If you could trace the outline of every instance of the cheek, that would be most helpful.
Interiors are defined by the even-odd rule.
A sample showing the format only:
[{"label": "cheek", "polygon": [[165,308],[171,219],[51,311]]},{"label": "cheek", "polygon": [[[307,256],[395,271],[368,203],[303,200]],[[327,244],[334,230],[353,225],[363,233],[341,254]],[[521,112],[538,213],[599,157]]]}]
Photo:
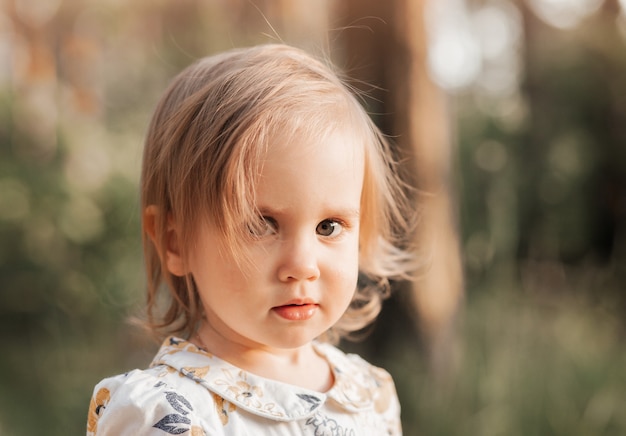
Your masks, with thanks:
[{"label": "cheek", "polygon": [[211,251],[205,251],[195,258],[191,264],[192,268],[191,272],[201,295],[215,292],[216,289],[233,288],[237,288],[241,275],[238,271],[235,263],[231,260],[227,260]]},{"label": "cheek", "polygon": [[233,262],[223,262],[211,268],[212,272],[212,281],[221,289],[228,289],[230,293],[236,294],[245,291],[249,286],[250,283],[254,283],[254,275],[250,272],[245,272],[238,268],[237,264]]},{"label": "cheek", "polygon": [[338,287],[336,292],[335,297],[338,303],[341,302],[338,307],[342,312],[346,310],[352,301],[357,290],[358,278],[358,269],[354,269],[356,270],[346,271],[342,274],[341,281],[337,283]]},{"label": "cheek", "polygon": [[358,247],[356,246],[351,247],[342,254],[343,262],[332,262],[332,276],[338,286],[341,286],[341,291],[346,293],[354,291],[356,288],[359,271],[359,264]]}]

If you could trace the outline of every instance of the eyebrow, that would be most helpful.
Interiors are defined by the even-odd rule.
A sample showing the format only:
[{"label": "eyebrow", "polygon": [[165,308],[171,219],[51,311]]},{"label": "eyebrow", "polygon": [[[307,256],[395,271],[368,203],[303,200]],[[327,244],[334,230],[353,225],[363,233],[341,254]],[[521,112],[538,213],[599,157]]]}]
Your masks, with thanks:
[{"label": "eyebrow", "polygon": [[[347,217],[351,218],[356,219],[360,217],[360,208],[328,208],[326,212],[323,215],[330,217]],[[277,216],[279,217],[287,214],[290,208],[289,207],[281,208],[272,208],[264,206],[257,208],[262,215]]]}]

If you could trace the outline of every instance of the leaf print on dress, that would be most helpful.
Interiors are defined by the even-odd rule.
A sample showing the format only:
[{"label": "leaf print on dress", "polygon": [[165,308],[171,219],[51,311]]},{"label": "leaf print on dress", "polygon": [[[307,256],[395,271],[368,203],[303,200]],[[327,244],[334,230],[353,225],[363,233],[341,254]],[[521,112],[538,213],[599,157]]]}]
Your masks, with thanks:
[{"label": "leaf print on dress", "polygon": [[193,409],[193,408],[187,399],[181,395],[180,395],[175,392],[170,391],[165,392],[166,400],[177,413],[168,414],[156,423],[153,427],[164,431],[170,434],[181,434],[190,430],[191,420],[186,417]]},{"label": "leaf print on dress", "polygon": [[160,360],[163,356],[176,354],[181,351],[189,352],[200,355],[211,357],[213,355],[205,350],[200,348],[194,344],[188,341],[173,336],[169,336],[165,341],[168,345],[161,348],[158,353],[154,360]]},{"label": "leaf print on dress", "polygon": [[[191,420],[184,416],[177,414],[168,414],[153,426],[153,427],[164,431],[170,434],[178,435],[189,431],[189,424],[191,424]],[[179,426],[178,424],[184,424],[183,426]]]},{"label": "leaf print on dress", "polygon": [[216,410],[219,416],[223,426],[227,425],[229,418],[228,413],[236,411],[236,406],[231,403],[227,401],[217,394],[213,393],[212,394],[215,404]]},{"label": "leaf print on dress", "polygon": [[296,394],[299,398],[305,401],[309,404],[310,404],[310,407],[309,411],[312,411],[321,404],[321,399],[315,396],[307,394]]},{"label": "leaf print on dress", "polygon": [[202,367],[182,367],[180,372],[185,376],[195,381],[199,382],[206,377],[210,370],[210,366],[204,366]]},{"label": "leaf print on dress", "polygon": [[87,432],[90,434],[95,434],[97,431],[97,423],[102,413],[107,406],[110,400],[110,391],[106,388],[101,388],[92,398],[90,404],[88,415]]},{"label": "leaf print on dress", "polygon": [[353,429],[346,429],[339,425],[336,420],[335,420],[318,413],[306,420],[306,425],[313,426],[314,428],[314,436],[356,436]]},{"label": "leaf print on dress", "polygon": [[207,436],[204,430],[201,428],[197,426],[192,426],[190,436]]},{"label": "leaf print on dress", "polygon": [[166,392],[166,398],[169,404],[178,412],[184,414],[182,415],[187,415],[191,411],[193,411],[193,408],[189,402],[183,396],[179,395],[174,392]]}]

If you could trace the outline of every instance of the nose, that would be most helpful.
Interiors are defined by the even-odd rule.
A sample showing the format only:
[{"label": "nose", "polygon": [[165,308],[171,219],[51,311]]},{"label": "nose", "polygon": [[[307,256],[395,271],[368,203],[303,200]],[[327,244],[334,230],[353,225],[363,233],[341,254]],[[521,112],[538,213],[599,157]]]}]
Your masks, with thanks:
[{"label": "nose", "polygon": [[320,273],[317,256],[315,248],[315,244],[312,240],[314,238],[300,237],[299,238],[286,241],[283,242],[283,247],[281,259],[278,269],[278,279],[284,282],[295,281],[313,281],[320,277]]}]

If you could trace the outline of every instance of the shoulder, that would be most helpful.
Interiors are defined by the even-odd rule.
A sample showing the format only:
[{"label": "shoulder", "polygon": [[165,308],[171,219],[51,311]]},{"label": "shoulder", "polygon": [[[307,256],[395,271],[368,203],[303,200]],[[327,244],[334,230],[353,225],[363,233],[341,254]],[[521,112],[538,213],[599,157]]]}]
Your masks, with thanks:
[{"label": "shoulder", "polygon": [[393,380],[390,374],[385,370],[371,364],[357,354],[347,354],[330,344],[316,344],[317,350],[326,356],[333,369],[335,377],[335,384],[328,394],[331,398],[348,410],[355,411],[372,411],[384,421],[388,434],[401,434],[400,417],[400,406]]},{"label": "shoulder", "polygon": [[390,374],[385,370],[371,364],[357,354],[347,354],[335,347],[329,344],[316,344],[317,350],[325,356],[333,369],[335,377],[335,388],[353,389],[356,388],[370,398],[382,400],[383,398],[387,402],[396,398],[396,393],[394,383]]},{"label": "shoulder", "polygon": [[336,372],[344,373],[358,377],[364,377],[374,381],[378,385],[384,385],[389,384],[393,385],[393,381],[391,375],[384,369],[373,365],[357,354],[346,353],[334,346],[324,343],[316,344],[317,350],[325,356]]},{"label": "shoulder", "polygon": [[204,435],[203,425],[197,413],[197,404],[205,404],[213,398],[203,389],[198,389],[195,382],[164,366],[159,366],[146,370],[134,370],[125,374],[107,378],[98,383],[94,389],[88,413],[87,435],[119,435],[180,434],[190,431],[189,435]]}]

